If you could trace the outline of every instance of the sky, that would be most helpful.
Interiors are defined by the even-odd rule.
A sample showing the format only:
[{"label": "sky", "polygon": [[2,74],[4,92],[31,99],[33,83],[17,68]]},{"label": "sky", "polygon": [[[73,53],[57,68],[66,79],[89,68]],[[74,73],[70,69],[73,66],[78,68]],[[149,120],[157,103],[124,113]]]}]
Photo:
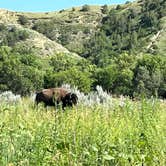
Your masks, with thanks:
[{"label": "sky", "polygon": [[19,11],[40,12],[55,11],[70,8],[74,6],[80,6],[85,4],[94,5],[113,4],[119,4],[124,3],[128,0],[0,0],[0,8],[5,9],[11,10],[14,11]]}]

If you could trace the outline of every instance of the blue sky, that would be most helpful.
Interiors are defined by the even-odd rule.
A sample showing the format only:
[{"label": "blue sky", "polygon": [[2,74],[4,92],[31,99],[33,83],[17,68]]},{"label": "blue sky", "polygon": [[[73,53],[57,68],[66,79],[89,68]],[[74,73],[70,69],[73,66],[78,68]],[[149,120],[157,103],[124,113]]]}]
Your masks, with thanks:
[{"label": "blue sky", "polygon": [[54,11],[69,8],[73,6],[80,6],[86,4],[100,4],[98,5],[107,4],[117,4],[124,3],[128,0],[0,0],[0,8],[7,9],[15,11],[30,11],[35,12],[44,11],[42,12],[50,11]]}]

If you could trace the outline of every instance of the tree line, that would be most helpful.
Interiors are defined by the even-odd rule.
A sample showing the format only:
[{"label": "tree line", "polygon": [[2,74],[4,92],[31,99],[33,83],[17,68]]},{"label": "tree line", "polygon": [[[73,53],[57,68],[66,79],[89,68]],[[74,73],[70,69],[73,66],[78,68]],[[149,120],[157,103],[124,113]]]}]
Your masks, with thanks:
[{"label": "tree line", "polygon": [[113,94],[121,95],[119,94],[127,95],[133,97],[143,95],[148,97],[153,96],[166,97],[166,58],[158,55],[154,55],[146,54],[142,56],[128,55],[130,54],[125,53],[113,58],[110,64],[103,67],[98,67],[87,60],[82,58],[82,59],[73,58],[68,54],[59,54],[54,56],[50,58],[40,58],[35,55],[31,54],[20,54],[17,52],[6,46],[0,47],[0,92],[10,90],[17,94],[26,95],[41,89],[46,88],[60,86],[67,83],[73,86],[77,86],[81,91],[87,93],[95,89],[96,85],[101,85],[104,89]]}]

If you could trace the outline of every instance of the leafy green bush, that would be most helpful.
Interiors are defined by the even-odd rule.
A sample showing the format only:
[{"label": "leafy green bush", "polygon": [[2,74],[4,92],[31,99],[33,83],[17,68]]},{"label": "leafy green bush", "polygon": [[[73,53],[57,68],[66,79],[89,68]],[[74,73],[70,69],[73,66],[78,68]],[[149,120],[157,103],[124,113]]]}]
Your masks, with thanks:
[{"label": "leafy green bush", "polygon": [[78,59],[70,57],[72,55],[58,54],[50,59],[50,64],[53,68],[53,71],[46,72],[45,81],[45,87],[51,87],[60,86],[63,84],[69,84],[73,86],[77,86],[81,91],[85,92],[89,92],[91,89],[91,88],[93,81],[91,71],[91,66],[93,69],[93,66],[87,61],[83,59]]},{"label": "leafy green bush", "polygon": [[138,94],[143,94],[149,96],[156,96],[161,95],[160,89],[164,90],[163,91],[163,94],[165,94],[166,90],[165,88],[162,89],[161,87],[165,87],[162,85],[166,83],[165,80],[165,74],[166,62],[166,58],[164,57],[155,55],[155,56],[150,55],[146,55],[141,59],[139,60],[136,67],[134,71],[135,75],[133,84],[135,85],[135,92],[138,96]]},{"label": "leafy green bush", "polygon": [[17,42],[27,40],[25,39],[29,38],[29,34],[26,30],[22,30],[15,28],[17,27],[11,26],[12,27],[8,26],[10,27],[5,26],[1,26],[0,35],[2,38],[0,44],[0,46],[15,46],[15,45]]},{"label": "leafy green bush", "polygon": [[1,47],[0,54],[1,55],[0,60],[0,81],[1,91],[10,90],[14,93],[17,94],[26,95],[42,87],[43,85],[43,72],[41,72],[39,64],[38,64],[36,56],[30,55],[20,55],[16,53],[11,52],[7,47]]},{"label": "leafy green bush", "polygon": [[86,4],[84,6],[83,4],[81,11],[86,12],[90,10],[90,6]]},{"label": "leafy green bush", "polygon": [[105,6],[104,4],[101,8],[101,12],[104,14],[108,14],[109,10],[108,7],[109,6],[105,4]]},{"label": "leafy green bush", "polygon": [[23,15],[20,15],[18,19],[18,21],[21,25],[25,25],[29,22],[27,17]]}]

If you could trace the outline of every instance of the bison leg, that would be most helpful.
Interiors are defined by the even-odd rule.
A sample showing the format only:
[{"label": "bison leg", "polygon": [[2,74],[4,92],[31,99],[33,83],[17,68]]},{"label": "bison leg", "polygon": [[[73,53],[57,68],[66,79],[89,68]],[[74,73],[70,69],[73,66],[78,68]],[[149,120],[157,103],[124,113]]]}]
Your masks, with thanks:
[{"label": "bison leg", "polygon": [[67,106],[66,103],[67,102],[62,101],[62,110],[65,111],[65,107]]},{"label": "bison leg", "polygon": [[65,111],[65,107],[62,103],[62,110]]}]

